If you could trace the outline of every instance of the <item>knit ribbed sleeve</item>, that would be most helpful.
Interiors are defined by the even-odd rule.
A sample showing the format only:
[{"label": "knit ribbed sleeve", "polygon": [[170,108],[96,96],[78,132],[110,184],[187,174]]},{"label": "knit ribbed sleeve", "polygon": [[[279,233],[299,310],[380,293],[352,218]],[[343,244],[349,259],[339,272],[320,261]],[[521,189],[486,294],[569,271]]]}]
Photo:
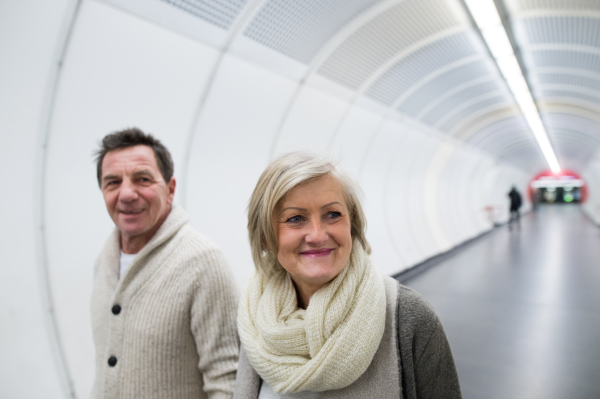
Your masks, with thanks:
[{"label": "knit ribbed sleeve", "polygon": [[231,389],[235,384],[239,347],[236,322],[231,316],[237,313],[237,295],[231,295],[238,292],[228,267],[223,267],[226,263],[222,252],[216,249],[211,249],[202,254],[201,259],[194,259],[202,266],[196,279],[196,284],[191,312],[191,330],[194,336],[199,359],[198,368],[203,374],[204,391],[209,393],[209,398],[231,398],[232,393]]}]

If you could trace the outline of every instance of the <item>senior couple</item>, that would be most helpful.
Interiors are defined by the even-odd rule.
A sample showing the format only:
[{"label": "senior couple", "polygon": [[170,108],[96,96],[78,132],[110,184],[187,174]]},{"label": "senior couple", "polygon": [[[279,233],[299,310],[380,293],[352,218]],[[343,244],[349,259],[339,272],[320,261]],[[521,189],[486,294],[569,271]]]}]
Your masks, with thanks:
[{"label": "senior couple", "polygon": [[116,226],[95,264],[92,303],[93,332],[96,349],[96,375],[92,397],[97,398],[415,398],[461,398],[460,389],[451,351],[441,324],[433,309],[420,295],[380,273],[370,259],[371,250],[365,235],[366,222],[360,201],[360,188],[346,173],[319,155],[301,152],[290,153],[277,158],[261,174],[248,206],[248,231],[255,268],[238,303],[234,279],[221,251],[212,242],[189,226],[185,210],[172,203],[176,186],[170,153],[157,139],[134,128],[106,135],[97,154],[97,177],[109,214]]}]

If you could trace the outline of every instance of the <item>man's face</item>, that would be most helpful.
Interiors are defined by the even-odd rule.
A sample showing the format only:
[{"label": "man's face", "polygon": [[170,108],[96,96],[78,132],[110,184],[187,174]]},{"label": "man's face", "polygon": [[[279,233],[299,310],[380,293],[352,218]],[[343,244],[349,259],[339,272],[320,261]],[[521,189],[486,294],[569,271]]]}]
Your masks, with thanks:
[{"label": "man's face", "polygon": [[108,152],[103,159],[102,166],[101,188],[109,215],[121,233],[121,240],[123,248],[128,243],[135,242],[140,249],[151,239],[168,215],[173,200],[176,182],[173,177],[168,183],[164,181],[153,150],[149,147],[144,145],[138,145]]}]

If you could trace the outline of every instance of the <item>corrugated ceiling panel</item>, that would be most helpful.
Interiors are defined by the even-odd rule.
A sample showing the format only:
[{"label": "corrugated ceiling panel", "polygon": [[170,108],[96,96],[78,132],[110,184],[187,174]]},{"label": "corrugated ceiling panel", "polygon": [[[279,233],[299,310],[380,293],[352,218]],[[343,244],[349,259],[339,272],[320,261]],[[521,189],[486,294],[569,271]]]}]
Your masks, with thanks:
[{"label": "corrugated ceiling panel", "polygon": [[600,2],[597,0],[509,0],[506,2],[511,4],[511,8],[517,10],[526,11],[542,9],[561,10],[600,10]]},{"label": "corrugated ceiling panel", "polygon": [[506,155],[511,149],[524,148],[534,148],[540,151],[537,142],[531,137],[531,133],[529,131],[525,131],[515,130],[517,131],[504,132],[504,134],[498,134],[487,137],[486,140],[481,142],[478,147],[485,151],[496,154],[498,156]]},{"label": "corrugated ceiling panel", "polygon": [[580,69],[596,73],[600,70],[600,55],[575,51],[557,50],[539,50],[528,53],[527,58],[531,57],[534,65],[539,68],[546,67],[560,67]]},{"label": "corrugated ceiling panel", "polygon": [[544,159],[539,147],[524,147],[517,149],[512,149],[499,156],[499,160],[513,165],[516,167],[526,169],[524,170],[536,171],[548,169],[548,165]]},{"label": "corrugated ceiling panel", "polygon": [[600,91],[600,72],[597,79],[590,77],[575,75],[570,75],[566,73],[538,73],[531,78],[531,83],[536,86],[539,85],[552,85],[556,84],[565,85]]},{"label": "corrugated ceiling panel", "polygon": [[300,62],[308,64],[318,52],[342,27],[374,5],[383,0],[268,0],[245,30],[244,35],[268,47]]},{"label": "corrugated ceiling panel", "polygon": [[[397,107],[398,111],[409,114],[416,114],[434,99],[449,90],[471,80],[489,76],[491,74],[486,61],[478,60],[460,66],[443,73],[432,79],[409,96]],[[407,73],[406,76],[402,73],[402,68],[394,70],[394,74],[389,76],[388,84],[395,83],[395,79],[399,79],[403,83],[409,85],[419,81],[421,73],[429,72],[426,70],[421,72],[418,68],[410,69],[411,74]],[[415,78],[414,82],[410,80],[405,79],[413,75]],[[386,82],[383,80],[379,83],[383,86]],[[393,93],[395,97],[403,93]]]},{"label": "corrugated ceiling panel", "polygon": [[536,145],[526,124],[523,118],[519,116],[514,116],[499,120],[490,124],[480,131],[471,136],[465,141],[473,145],[490,152],[498,154],[502,153],[506,147],[514,143],[526,141],[531,143],[531,145]]},{"label": "corrugated ceiling panel", "polygon": [[407,0],[391,8],[367,23],[348,38],[322,65],[318,73],[348,87],[355,89],[359,87],[383,64],[394,56],[425,38],[459,24],[454,12],[445,1],[435,0]]},{"label": "corrugated ceiling panel", "polygon": [[579,140],[579,138],[572,133],[555,133],[549,135],[556,149],[558,159],[565,158],[577,159],[581,165],[586,164],[595,151],[589,146],[587,142]]},{"label": "corrugated ceiling panel", "polygon": [[481,110],[485,108],[490,107],[501,104],[511,104],[515,101],[508,102],[506,96],[502,94],[479,102],[467,107],[455,115],[451,117],[440,126],[440,129],[447,132],[453,129],[457,124]]},{"label": "corrugated ceiling panel", "polygon": [[550,123],[562,126],[563,127],[574,127],[578,129],[586,129],[591,132],[595,132],[600,138],[600,120],[597,121],[584,117],[567,113],[549,112],[543,113],[543,119],[545,123]]},{"label": "corrugated ceiling panel", "polygon": [[588,134],[585,132],[569,129],[558,128],[556,129],[549,129],[550,133],[553,137],[557,137],[559,135],[566,136],[570,136],[576,138],[578,142],[584,143],[588,150],[594,152],[596,147],[600,144],[600,138],[596,136]]},{"label": "corrugated ceiling panel", "polygon": [[571,114],[563,113],[556,113],[544,113],[543,118],[545,125],[548,126],[549,131],[566,130],[578,132],[600,141],[600,123],[587,118]]},{"label": "corrugated ceiling panel", "polygon": [[555,90],[550,89],[546,90],[541,90],[539,95],[537,92],[536,94],[543,98],[547,98],[549,97],[554,98],[558,97],[559,98],[573,98],[581,100],[598,104],[598,109],[600,109],[600,97],[588,94],[586,94],[574,91],[566,90]]},{"label": "corrugated ceiling panel", "polygon": [[484,128],[469,137],[465,141],[470,143],[476,145],[485,141],[487,137],[498,135],[505,137],[513,132],[523,130],[524,122],[523,118],[520,116],[513,116],[509,117],[506,117],[495,121],[489,124]]},{"label": "corrugated ceiling panel", "polygon": [[229,29],[241,11],[249,0],[161,0],[202,19],[223,29]]},{"label": "corrugated ceiling panel", "polygon": [[600,47],[600,19],[595,18],[568,16],[562,17],[543,17],[529,18],[516,21],[514,27],[519,37],[527,41],[524,43],[533,44],[549,43],[560,44],[575,44],[596,47]]},{"label": "corrugated ceiling panel", "polygon": [[[473,32],[467,31],[452,35],[434,42],[419,49],[397,63],[372,84],[370,88],[366,91],[366,95],[387,105],[393,104],[405,91],[425,77],[439,69],[467,57],[477,55],[477,49],[473,43]],[[465,81],[464,73],[451,71],[444,79],[435,79],[438,83],[446,85],[446,90],[450,87],[460,84]],[[483,62],[470,64],[470,68],[479,76],[489,73]]]},{"label": "corrugated ceiling panel", "polygon": [[502,90],[502,88],[497,81],[488,81],[464,89],[442,101],[420,119],[423,122],[429,125],[433,125],[456,107],[465,102],[469,101],[473,98],[484,95],[490,92]]}]

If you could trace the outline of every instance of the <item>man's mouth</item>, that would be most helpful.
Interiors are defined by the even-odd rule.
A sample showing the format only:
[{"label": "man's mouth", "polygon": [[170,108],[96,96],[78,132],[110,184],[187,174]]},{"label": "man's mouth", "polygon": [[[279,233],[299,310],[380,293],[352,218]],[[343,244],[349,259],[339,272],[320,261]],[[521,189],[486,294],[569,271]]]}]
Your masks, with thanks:
[{"label": "man's mouth", "polygon": [[120,210],[121,213],[128,215],[133,215],[141,213],[143,210],[144,209],[140,209],[136,210]]}]

